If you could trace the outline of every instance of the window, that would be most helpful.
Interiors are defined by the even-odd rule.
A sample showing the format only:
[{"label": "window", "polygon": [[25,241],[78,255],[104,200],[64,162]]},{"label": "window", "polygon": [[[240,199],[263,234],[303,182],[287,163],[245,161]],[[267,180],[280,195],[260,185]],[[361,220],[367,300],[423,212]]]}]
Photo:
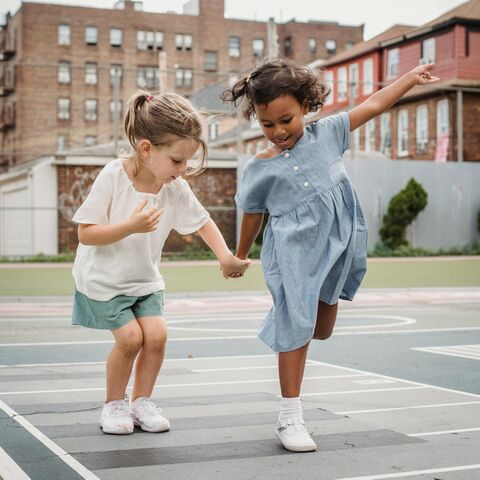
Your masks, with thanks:
[{"label": "window", "polygon": [[422,154],[426,153],[428,149],[428,109],[427,105],[419,105],[416,109],[416,149],[417,153]]},{"label": "window", "polygon": [[360,128],[358,128],[352,132],[353,134],[353,144],[352,146],[353,150],[359,150],[360,146]]},{"label": "window", "polygon": [[405,109],[403,109],[398,112],[397,125],[397,156],[403,156],[408,155],[408,111]]},{"label": "window", "polygon": [[325,44],[325,48],[328,54],[332,54],[336,52],[336,41],[334,40],[328,39],[330,40],[326,40]]},{"label": "window", "polygon": [[179,51],[191,51],[192,49],[193,40],[191,35],[181,34],[176,34],[175,37],[175,41],[176,49]]},{"label": "window", "polygon": [[400,52],[398,48],[396,48],[388,51],[387,68],[387,78],[392,79],[397,77],[399,73],[399,62]]},{"label": "window", "polygon": [[209,140],[212,141],[216,140],[219,134],[219,123],[216,121],[214,121],[209,124],[208,133],[209,131]]},{"label": "window", "polygon": [[122,41],[123,33],[122,29],[116,28],[111,28],[110,31],[110,45],[113,47],[121,47],[122,45]]},{"label": "window", "polygon": [[372,119],[366,123],[365,126],[365,151],[374,151],[375,149],[375,119]]},{"label": "window", "polygon": [[63,97],[58,99],[57,106],[57,118],[60,120],[69,120],[70,118],[70,99],[68,98]]},{"label": "window", "polygon": [[437,102],[436,121],[436,129],[437,143],[442,136],[443,135],[449,135],[449,107],[447,98]]},{"label": "window", "polygon": [[97,83],[97,64],[95,63],[85,63],[85,84],[90,85],[96,85]]},{"label": "window", "polygon": [[380,151],[386,155],[390,155],[391,149],[391,136],[390,117],[390,113],[386,112],[381,115],[380,120]]},{"label": "window", "polygon": [[355,44],[353,41],[347,41],[345,45],[345,49],[347,49],[347,50],[352,48]]},{"label": "window", "polygon": [[159,72],[158,68],[154,67],[140,67],[137,71],[137,86],[140,88],[159,89],[160,85],[160,79]]},{"label": "window", "polygon": [[175,73],[175,81],[176,87],[180,87],[191,88],[193,85],[193,70],[191,69],[178,68]]},{"label": "window", "polygon": [[97,144],[97,137],[92,135],[87,135],[89,136],[85,136],[84,143],[85,146],[93,146]]},{"label": "window", "polygon": [[265,43],[263,39],[255,38],[252,42],[252,48],[254,57],[261,58],[264,56]]},{"label": "window", "polygon": [[240,37],[234,36],[230,36],[229,39],[229,56],[233,58],[237,58],[240,57]]},{"label": "window", "polygon": [[57,137],[57,151],[60,152],[66,151],[69,147],[69,142],[68,135],[64,134],[62,134]]},{"label": "window", "polygon": [[119,120],[122,116],[123,105],[121,100],[117,100],[116,103],[114,99],[110,100],[110,107],[109,105],[110,113],[110,119],[113,123],[115,120]]},{"label": "window", "polygon": [[70,46],[71,42],[71,30],[69,25],[61,24],[62,25],[58,25],[58,45],[65,46]]},{"label": "window", "polygon": [[58,69],[58,83],[65,84],[69,84],[71,81],[71,73],[70,62],[69,62],[61,61],[63,62],[59,62]]},{"label": "window", "polygon": [[357,98],[358,96],[358,92],[359,74],[358,65],[359,64],[355,63],[349,65],[349,83],[350,87],[349,92],[349,96],[351,95],[352,98]]},{"label": "window", "polygon": [[96,121],[97,119],[97,100],[95,99],[86,99],[85,102],[85,112],[84,119],[87,121]]},{"label": "window", "polygon": [[122,83],[123,75],[123,70],[122,65],[111,65],[110,68],[110,84],[112,87],[116,85],[115,84],[114,82],[117,78],[119,87]]},{"label": "window", "polygon": [[217,69],[217,52],[215,51],[205,51],[204,62],[204,70],[207,71],[216,71]]},{"label": "window", "polygon": [[317,42],[315,38],[310,37],[308,41],[308,46],[310,53],[316,53],[317,49]]},{"label": "window", "polygon": [[138,50],[155,50],[153,49],[163,50],[164,36],[163,32],[143,31],[137,31],[137,46]]},{"label": "window", "polygon": [[85,43],[88,45],[97,45],[98,39],[98,28],[93,26],[87,26],[85,29]]},{"label": "window", "polygon": [[158,51],[159,50],[163,50],[164,44],[164,33],[162,32],[155,32],[155,45]]},{"label": "window", "polygon": [[433,63],[435,62],[435,46],[436,46],[435,42],[435,38],[431,38],[424,40],[422,43],[422,47],[421,62],[422,64]]},{"label": "window", "polygon": [[292,53],[292,38],[290,37],[286,37],[284,40],[284,48],[285,56],[291,55]]},{"label": "window", "polygon": [[362,91],[363,95],[368,95],[372,94],[374,90],[373,77],[373,59],[372,58],[363,61],[363,86]]},{"label": "window", "polygon": [[337,99],[338,101],[342,101],[346,100],[347,96],[347,71],[346,67],[342,67],[338,69],[337,74]]},{"label": "window", "polygon": [[331,71],[326,71],[324,74],[324,81],[329,85],[331,90],[330,91],[329,95],[326,97],[325,101],[325,105],[329,105],[333,103],[334,99],[334,91],[333,72]]}]

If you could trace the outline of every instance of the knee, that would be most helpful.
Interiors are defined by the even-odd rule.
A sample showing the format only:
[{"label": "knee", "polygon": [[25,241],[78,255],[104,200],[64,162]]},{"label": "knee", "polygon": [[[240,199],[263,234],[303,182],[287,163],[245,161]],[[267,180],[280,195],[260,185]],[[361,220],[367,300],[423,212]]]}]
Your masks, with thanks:
[{"label": "knee", "polygon": [[124,355],[129,356],[136,356],[142,347],[143,341],[143,336],[141,330],[131,329],[126,332],[121,339],[117,339],[116,345],[121,351]]},{"label": "knee", "polygon": [[147,334],[144,334],[143,349],[151,352],[155,352],[159,353],[163,351],[165,347],[167,340],[167,330],[166,325],[161,325],[153,331],[149,331]]}]

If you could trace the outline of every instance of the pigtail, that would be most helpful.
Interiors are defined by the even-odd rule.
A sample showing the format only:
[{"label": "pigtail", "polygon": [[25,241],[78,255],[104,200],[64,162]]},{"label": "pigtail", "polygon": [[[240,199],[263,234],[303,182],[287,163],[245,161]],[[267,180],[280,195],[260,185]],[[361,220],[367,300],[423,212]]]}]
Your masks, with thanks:
[{"label": "pigtail", "polygon": [[124,119],[124,127],[126,135],[131,145],[135,145],[137,137],[135,133],[139,114],[143,106],[147,103],[149,98],[152,98],[151,94],[147,91],[139,90],[129,98],[128,103],[127,101],[126,111]]},{"label": "pigtail", "polygon": [[220,97],[225,103],[232,103],[236,108],[241,104],[243,99],[246,98],[247,100],[246,104],[243,110],[243,113],[246,119],[249,121],[255,110],[252,108],[251,95],[252,83],[255,73],[253,72],[248,75],[234,84],[231,88],[224,90]]}]

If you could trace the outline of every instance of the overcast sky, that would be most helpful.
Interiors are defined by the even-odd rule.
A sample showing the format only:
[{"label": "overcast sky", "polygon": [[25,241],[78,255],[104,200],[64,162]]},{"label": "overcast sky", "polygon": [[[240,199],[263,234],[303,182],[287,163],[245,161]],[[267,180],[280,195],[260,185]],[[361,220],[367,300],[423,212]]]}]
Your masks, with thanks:
[{"label": "overcast sky", "polygon": [[[263,21],[273,16],[279,22],[294,18],[299,21],[306,21],[310,19],[325,21],[336,21],[342,24],[352,25],[365,24],[365,40],[381,32],[394,24],[399,23],[411,25],[420,25],[461,4],[465,0],[311,0],[225,0],[225,16],[231,18],[254,19]],[[184,0],[143,0],[145,11],[163,12],[168,10],[181,13]],[[113,7],[114,0],[51,0],[38,3],[55,3],[106,8]],[[13,14],[19,7],[21,2],[17,0],[0,0],[0,14],[4,15],[8,10]]]}]

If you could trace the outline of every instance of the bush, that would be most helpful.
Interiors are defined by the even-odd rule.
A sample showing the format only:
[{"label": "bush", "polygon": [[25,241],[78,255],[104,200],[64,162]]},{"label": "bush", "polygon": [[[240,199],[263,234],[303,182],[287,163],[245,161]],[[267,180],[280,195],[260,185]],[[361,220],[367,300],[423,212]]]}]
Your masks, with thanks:
[{"label": "bush", "polygon": [[426,206],[428,195],[422,186],[412,178],[409,181],[406,187],[394,196],[391,200],[386,214],[383,218],[383,225],[380,231],[380,236],[383,243],[388,249],[395,249],[401,246],[407,246],[408,243],[405,237],[406,229]]}]

